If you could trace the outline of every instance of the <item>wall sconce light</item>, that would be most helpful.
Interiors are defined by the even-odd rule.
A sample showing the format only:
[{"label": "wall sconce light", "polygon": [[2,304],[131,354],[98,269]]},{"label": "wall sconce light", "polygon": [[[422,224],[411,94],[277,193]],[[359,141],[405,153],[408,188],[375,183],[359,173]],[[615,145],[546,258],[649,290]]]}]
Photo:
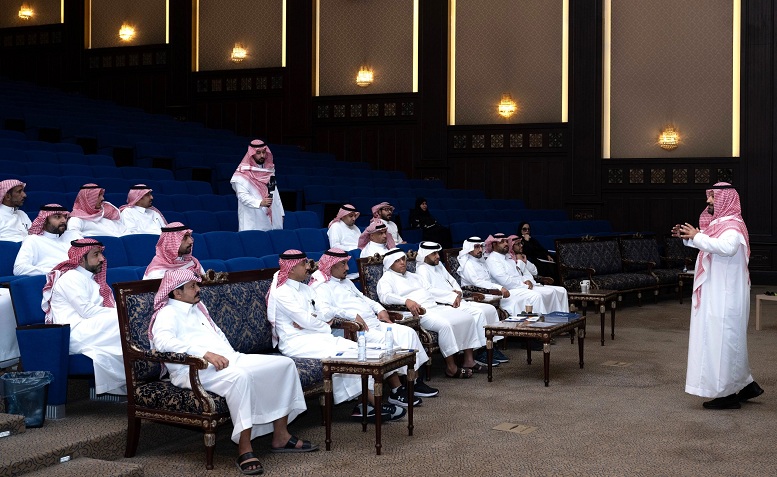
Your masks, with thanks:
[{"label": "wall sconce light", "polygon": [[362,66],[358,72],[356,79],[356,84],[361,87],[366,87],[372,84],[374,79],[374,74],[372,70],[365,66]]},{"label": "wall sconce light", "polygon": [[662,132],[659,136],[658,141],[659,146],[664,150],[671,151],[677,148],[679,144],[680,140],[678,132],[671,126],[667,126]]},{"label": "wall sconce light", "polygon": [[235,43],[230,56],[230,60],[233,62],[238,63],[244,60],[247,56],[247,51],[244,46],[240,43]]},{"label": "wall sconce light", "polygon": [[134,38],[136,33],[135,28],[126,22],[124,22],[121,27],[119,31],[119,36],[122,41],[129,42]]},{"label": "wall sconce light", "polygon": [[498,106],[498,114],[504,118],[509,118],[514,115],[517,110],[517,103],[514,101],[509,93],[503,93],[500,102]]},{"label": "wall sconce light", "polygon": [[18,17],[23,20],[29,20],[34,15],[34,11],[27,3],[23,3],[18,13]]}]

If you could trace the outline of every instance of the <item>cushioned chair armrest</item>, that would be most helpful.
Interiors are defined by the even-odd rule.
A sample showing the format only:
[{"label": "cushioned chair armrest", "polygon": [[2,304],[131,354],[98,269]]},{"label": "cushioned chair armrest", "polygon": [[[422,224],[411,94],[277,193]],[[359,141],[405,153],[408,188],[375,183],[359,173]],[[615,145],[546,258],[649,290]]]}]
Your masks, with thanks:
[{"label": "cushioned chair armrest", "polygon": [[[410,310],[404,305],[390,305],[382,304],[387,311],[409,312],[408,311]],[[422,306],[421,308],[421,313],[422,315],[426,313],[426,311]]]},{"label": "cushioned chair armrest", "polygon": [[347,320],[342,318],[335,317],[330,327],[334,329],[342,329],[344,332],[344,337],[349,340],[356,341],[357,333],[364,330],[364,326],[359,322]]},{"label": "cushioned chair armrest", "polygon": [[467,293],[479,293],[485,295],[501,295],[502,294],[501,290],[491,289],[487,289],[475,286],[463,286],[461,291],[465,292],[465,297]]},{"label": "cushioned chair armrest", "polygon": [[470,296],[464,298],[471,298],[472,300],[473,301],[478,302],[482,302],[485,300],[485,296],[483,293],[475,292],[471,292]]},{"label": "cushioned chair armrest", "polygon": [[136,355],[131,359],[138,359],[163,363],[168,363],[183,364],[193,366],[197,369],[206,369],[209,363],[203,358],[189,355],[184,353],[162,352],[154,350],[144,350],[134,349]]},{"label": "cushioned chair armrest", "polygon": [[554,279],[550,277],[536,276],[536,281],[541,283],[545,285],[551,285],[554,283]]},{"label": "cushioned chair armrest", "polygon": [[403,314],[397,311],[391,311],[387,310],[387,312],[392,322],[398,322],[403,320]]},{"label": "cushioned chair armrest", "polygon": [[405,317],[394,321],[395,323],[410,327],[417,330],[420,329],[420,317]]}]

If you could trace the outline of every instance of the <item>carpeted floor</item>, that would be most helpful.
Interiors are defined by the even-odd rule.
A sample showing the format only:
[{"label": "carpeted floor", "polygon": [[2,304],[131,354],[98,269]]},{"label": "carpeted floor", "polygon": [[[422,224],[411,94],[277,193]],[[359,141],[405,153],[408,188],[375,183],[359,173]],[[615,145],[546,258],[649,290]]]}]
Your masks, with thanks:
[{"label": "carpeted floor", "polygon": [[[562,337],[552,346],[550,387],[543,387],[541,353],[534,352],[532,365],[525,364],[526,353],[510,343],[506,353],[512,360],[496,369],[492,384],[482,374],[468,380],[444,379],[439,355],[435,356],[432,385],[440,388],[441,397],[428,399],[415,411],[415,433],[407,437],[406,419],[383,426],[383,455],[375,456],[374,427],[362,434],[360,425],[350,422],[351,402],[336,407],[332,450],[299,455],[269,454],[269,436],[255,439],[254,448],[265,467],[265,475],[341,476],[346,475],[410,475],[435,476],[468,475],[660,476],[667,475],[710,476],[773,475],[777,472],[777,455],[773,451],[777,435],[774,418],[777,407],[777,319],[777,304],[766,303],[762,314],[763,331],[754,331],[754,306],[751,314],[749,344],[752,373],[767,393],[738,410],[712,411],[701,408],[702,399],[684,393],[690,297],[681,305],[674,299],[665,297],[657,304],[628,303],[618,309],[615,341],[610,341],[608,318],[606,346],[600,346],[598,315],[588,315],[584,370],[578,367],[577,345]],[[214,471],[205,471],[201,433],[156,424],[143,424],[138,455],[126,461],[143,465],[145,476],[239,476],[234,464],[237,449],[229,440],[229,425],[218,433]],[[289,426],[293,433],[324,446],[324,433],[316,400],[308,402],[309,411]],[[118,430],[126,424],[116,404],[93,403],[92,409],[103,409]],[[753,294],[763,292],[766,287],[753,287]],[[516,432],[493,429],[501,425]]]}]

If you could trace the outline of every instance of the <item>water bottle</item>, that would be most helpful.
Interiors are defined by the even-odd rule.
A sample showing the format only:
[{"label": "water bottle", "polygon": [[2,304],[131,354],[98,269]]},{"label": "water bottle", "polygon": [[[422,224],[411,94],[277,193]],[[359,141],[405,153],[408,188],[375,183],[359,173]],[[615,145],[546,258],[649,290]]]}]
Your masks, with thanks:
[{"label": "water bottle", "polygon": [[392,356],[394,353],[394,342],[392,330],[390,326],[386,328],[385,339],[385,343],[387,351],[387,355]]},{"label": "water bottle", "polygon": [[357,340],[358,348],[358,361],[366,361],[366,337],[364,331],[359,331]]}]

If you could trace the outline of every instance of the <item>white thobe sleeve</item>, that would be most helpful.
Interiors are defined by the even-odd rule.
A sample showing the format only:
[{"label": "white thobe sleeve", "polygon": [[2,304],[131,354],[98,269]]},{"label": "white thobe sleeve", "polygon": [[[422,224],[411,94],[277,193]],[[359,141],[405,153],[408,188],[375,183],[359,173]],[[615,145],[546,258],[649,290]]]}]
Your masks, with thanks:
[{"label": "white thobe sleeve", "polygon": [[695,247],[702,251],[728,257],[734,256],[742,243],[742,235],[733,230],[726,230],[717,238],[710,237],[703,233],[697,233],[694,238],[690,241]]},{"label": "white thobe sleeve", "polygon": [[513,283],[518,280],[512,280],[512,278],[504,265],[506,261],[504,260],[502,255],[498,254],[494,259],[486,259],[486,265],[491,276],[496,282],[507,288],[526,288],[526,285],[522,283],[518,284]]},{"label": "white thobe sleeve", "polygon": [[14,263],[13,272],[14,275],[36,275],[48,273],[51,270],[44,270],[33,265],[35,261],[35,253],[34,240],[33,236],[28,236],[23,241]]},{"label": "white thobe sleeve", "polygon": [[[73,309],[76,314],[85,319],[98,315],[107,309],[103,305],[92,302],[90,287],[89,283],[84,284],[82,280],[94,280],[91,278],[83,278],[80,280],[73,280],[67,281],[62,284],[62,294],[65,299]],[[70,273],[79,273],[73,269]],[[95,281],[94,286],[99,286]]]},{"label": "white thobe sleeve", "polygon": [[397,293],[396,287],[394,285],[394,278],[387,271],[379,281],[377,287],[377,291],[380,302],[391,305],[405,305],[406,299]]},{"label": "white thobe sleeve", "polygon": [[338,306],[336,297],[331,287],[325,284],[321,284],[314,289],[315,293],[316,306],[316,310],[319,318],[328,322],[337,317],[353,321],[356,319],[357,313],[351,310]]},{"label": "white thobe sleeve", "polygon": [[345,250],[347,249],[343,244],[343,236],[341,228],[335,224],[334,224],[327,229],[327,234],[331,248],[339,248]]},{"label": "white thobe sleeve", "polygon": [[420,278],[429,283],[427,290],[435,302],[451,305],[458,298],[458,294],[449,289],[438,287],[434,275],[436,273],[434,269],[426,264],[422,266],[419,266],[416,273]]},{"label": "white thobe sleeve", "polygon": [[493,289],[500,290],[502,286],[491,281],[487,269],[483,268],[480,264],[476,263],[468,259],[464,266],[462,276],[474,286],[486,289]]},{"label": "white thobe sleeve", "polygon": [[261,207],[261,202],[262,198],[256,196],[240,181],[231,182],[235,191],[238,199],[243,205],[248,207],[266,209],[266,207]]},{"label": "white thobe sleeve", "polygon": [[67,222],[67,230],[72,231],[84,237],[83,228],[84,222],[81,218],[75,217],[70,217]]},{"label": "white thobe sleeve", "polygon": [[[283,313],[302,328],[331,333],[331,328],[318,316],[310,312],[310,308],[307,306],[305,294],[295,291],[288,293],[294,289],[290,289],[278,293],[279,289],[274,293],[278,310]],[[316,295],[311,293],[311,299]]]},{"label": "white thobe sleeve", "polygon": [[197,345],[186,340],[184,336],[178,336],[180,333],[177,326],[177,312],[174,308],[164,307],[158,314],[153,327],[153,340],[154,346],[158,351],[167,352],[185,353],[189,355],[201,357],[205,355],[208,351],[207,347]]}]

